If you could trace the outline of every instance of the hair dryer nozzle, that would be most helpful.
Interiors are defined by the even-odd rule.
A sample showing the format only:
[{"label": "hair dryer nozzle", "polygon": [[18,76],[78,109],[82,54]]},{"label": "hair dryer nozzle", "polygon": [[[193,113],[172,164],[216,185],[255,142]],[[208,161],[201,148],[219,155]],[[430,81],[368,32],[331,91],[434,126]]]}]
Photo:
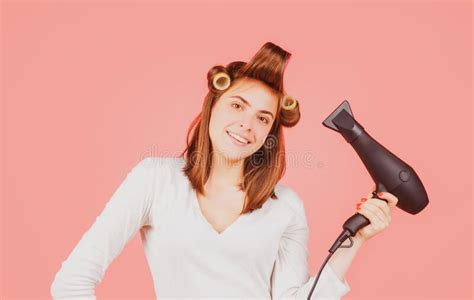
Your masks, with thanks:
[{"label": "hair dryer nozzle", "polygon": [[338,107],[338,108],[331,113],[323,122],[323,125],[338,132],[345,138],[348,143],[351,143],[355,140],[364,132],[364,127],[355,120],[348,101],[344,100]]},{"label": "hair dryer nozzle", "polygon": [[351,116],[353,117],[353,113],[352,112],[348,101],[344,100],[327,118],[323,121],[323,125],[329,128],[339,132],[339,131],[338,127],[334,124],[333,119],[337,116],[338,116],[341,111],[344,110]]}]

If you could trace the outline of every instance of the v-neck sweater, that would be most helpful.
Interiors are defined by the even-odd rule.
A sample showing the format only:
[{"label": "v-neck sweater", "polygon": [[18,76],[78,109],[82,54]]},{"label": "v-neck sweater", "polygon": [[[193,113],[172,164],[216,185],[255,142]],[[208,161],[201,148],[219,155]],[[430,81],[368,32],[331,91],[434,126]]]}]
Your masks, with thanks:
[{"label": "v-neck sweater", "polygon": [[[209,299],[306,299],[316,278],[308,273],[308,227],[303,201],[293,189],[280,183],[274,189],[278,199],[268,198],[261,208],[240,216],[221,233],[217,232],[204,216],[201,210],[196,192],[183,170],[186,160],[182,157],[162,157],[146,157],[131,168],[90,228],[84,234],[67,258],[63,261],[50,287],[52,299],[96,299],[95,288],[100,283],[112,261],[119,255],[126,244],[139,230],[148,266],[151,271],[156,299]],[[351,290],[346,280],[340,280],[330,266],[326,264],[321,274],[311,299],[339,299]]]}]

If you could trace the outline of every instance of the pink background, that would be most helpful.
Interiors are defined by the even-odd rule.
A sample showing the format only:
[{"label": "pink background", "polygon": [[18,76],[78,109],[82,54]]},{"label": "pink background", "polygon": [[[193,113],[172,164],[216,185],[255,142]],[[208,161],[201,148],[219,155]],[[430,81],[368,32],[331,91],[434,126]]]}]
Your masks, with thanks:
[{"label": "pink background", "polygon": [[[184,147],[186,131],[193,117],[199,112],[206,89],[206,73],[211,66],[237,60],[248,60],[268,40],[293,53],[285,77],[287,91],[299,99],[303,117],[296,127],[286,130],[288,169],[282,182],[294,187],[304,200],[310,228],[310,274],[316,273],[347,218],[354,213],[356,201],[371,190],[373,182],[356,154],[340,135],[322,126],[321,121],[344,99],[349,100],[355,116],[371,135],[415,169],[428,191],[430,203],[424,211],[415,216],[396,209],[390,227],[364,244],[346,275],[352,290],[345,299],[471,299],[472,293],[472,8],[471,2],[365,3],[254,3],[181,3],[92,1],[81,3],[2,1],[2,181],[1,299],[48,299],[50,285],[60,265],[95,219],[132,166],[146,156],[176,156]],[[110,267],[96,291],[99,299],[153,299],[154,292],[139,236],[137,234]]]}]

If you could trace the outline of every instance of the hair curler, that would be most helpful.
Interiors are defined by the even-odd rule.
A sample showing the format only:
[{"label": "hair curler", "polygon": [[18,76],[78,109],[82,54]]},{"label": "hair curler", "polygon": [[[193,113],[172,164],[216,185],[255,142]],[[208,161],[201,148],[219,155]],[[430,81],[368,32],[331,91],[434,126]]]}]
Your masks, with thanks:
[{"label": "hair curler", "polygon": [[[410,214],[417,214],[425,208],[429,202],[426,191],[420,179],[412,167],[399,158],[379,143],[365,131],[363,126],[355,120],[348,101],[346,99],[321,123],[326,127],[331,129],[341,134],[344,138],[354,149],[365,166],[376,185],[376,189],[372,192],[373,197],[387,202],[387,200],[377,197],[377,192],[388,192],[394,195],[398,198],[397,207]],[[343,227],[343,231],[336,240],[329,250],[330,253],[324,262],[316,278],[312,288],[308,296],[309,300],[313,292],[322,270],[329,259],[338,248],[350,248],[353,244],[352,237],[362,228],[371,223],[363,214],[356,213],[344,222]],[[350,245],[346,246],[340,246],[348,237],[350,241]]]}]

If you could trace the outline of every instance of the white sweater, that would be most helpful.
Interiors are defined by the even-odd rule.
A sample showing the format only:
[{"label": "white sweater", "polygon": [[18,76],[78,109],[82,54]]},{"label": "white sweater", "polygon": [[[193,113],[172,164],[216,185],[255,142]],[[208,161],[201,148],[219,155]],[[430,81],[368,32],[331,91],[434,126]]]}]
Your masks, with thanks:
[{"label": "white sweater", "polygon": [[[69,256],[64,260],[51,285],[50,290],[53,299],[95,299],[95,288],[101,281],[108,267],[119,254],[130,239],[140,230],[147,262],[151,271],[157,300],[178,298],[203,299],[213,297],[225,299],[306,299],[316,277],[308,275],[308,229],[303,202],[291,188],[277,184],[275,190],[278,200],[269,198],[261,208],[240,217],[220,234],[212,226],[203,215],[195,191],[182,171],[185,162],[183,157],[147,157],[131,169],[93,224],[84,234]],[[313,292],[312,299],[339,299],[351,290],[346,281],[342,282],[327,263]]]}]

